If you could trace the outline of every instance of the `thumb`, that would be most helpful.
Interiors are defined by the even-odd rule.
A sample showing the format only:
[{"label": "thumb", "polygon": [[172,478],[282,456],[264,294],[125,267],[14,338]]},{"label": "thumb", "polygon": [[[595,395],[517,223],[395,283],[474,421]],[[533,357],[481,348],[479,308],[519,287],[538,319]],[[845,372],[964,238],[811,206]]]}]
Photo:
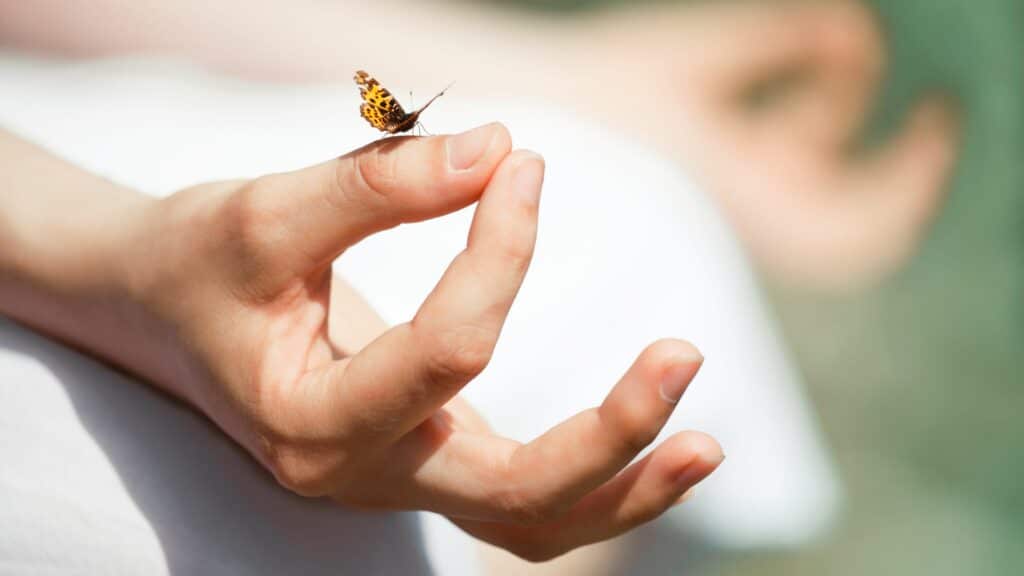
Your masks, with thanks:
[{"label": "thumb", "polygon": [[[493,123],[460,134],[422,138],[404,137],[382,139],[338,158],[298,171],[267,176],[256,181],[249,191],[252,212],[268,215],[274,220],[277,241],[265,244],[266,249],[285,259],[291,259],[297,253],[305,255],[317,266],[329,263],[347,248],[370,234],[407,222],[421,221],[455,211],[477,200],[497,167],[511,149],[510,135],[504,125]],[[275,254],[265,254],[273,262]]]}]

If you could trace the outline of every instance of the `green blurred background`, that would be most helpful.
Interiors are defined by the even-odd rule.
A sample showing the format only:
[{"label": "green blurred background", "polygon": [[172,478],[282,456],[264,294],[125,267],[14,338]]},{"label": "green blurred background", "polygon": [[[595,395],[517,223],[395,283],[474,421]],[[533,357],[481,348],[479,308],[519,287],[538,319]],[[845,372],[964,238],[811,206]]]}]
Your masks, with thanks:
[{"label": "green blurred background", "polygon": [[[889,77],[877,114],[881,130],[893,127],[917,95],[940,88],[956,94],[962,104],[966,119],[962,160],[945,209],[914,263],[885,285],[867,294],[830,298],[769,288],[790,343],[796,354],[841,470],[848,498],[841,524],[819,544],[787,552],[757,552],[700,563],[695,573],[742,575],[809,574],[922,574],[939,575],[1024,574],[1024,448],[1024,380],[1018,363],[1024,358],[1024,106],[1024,3],[1020,0],[876,0],[872,3],[885,23],[890,49]],[[613,0],[523,0],[530,5],[575,11],[619,2]]]},{"label": "green blurred background", "polygon": [[1024,347],[1024,107],[1024,2],[1013,0],[877,0],[873,3],[888,29],[891,69],[878,116],[889,126],[920,92],[944,86],[958,95],[966,112],[963,156],[946,207],[916,260],[899,276],[871,294],[825,301],[802,294],[774,292],[788,337],[798,357],[843,475],[849,497],[845,517],[835,533],[815,548],[794,553],[732,559],[720,572],[731,574],[1024,574],[1024,448],[1024,379],[1018,366]]}]

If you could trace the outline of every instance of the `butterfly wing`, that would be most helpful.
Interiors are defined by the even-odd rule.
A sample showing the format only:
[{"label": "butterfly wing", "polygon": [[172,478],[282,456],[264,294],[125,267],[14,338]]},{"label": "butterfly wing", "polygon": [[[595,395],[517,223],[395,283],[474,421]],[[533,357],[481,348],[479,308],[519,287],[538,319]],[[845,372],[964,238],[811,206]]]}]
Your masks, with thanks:
[{"label": "butterfly wing", "polygon": [[356,73],[354,80],[359,87],[363,103],[360,107],[360,114],[373,127],[384,132],[395,133],[410,129],[406,126],[409,116],[392,94],[375,79],[362,70]]}]

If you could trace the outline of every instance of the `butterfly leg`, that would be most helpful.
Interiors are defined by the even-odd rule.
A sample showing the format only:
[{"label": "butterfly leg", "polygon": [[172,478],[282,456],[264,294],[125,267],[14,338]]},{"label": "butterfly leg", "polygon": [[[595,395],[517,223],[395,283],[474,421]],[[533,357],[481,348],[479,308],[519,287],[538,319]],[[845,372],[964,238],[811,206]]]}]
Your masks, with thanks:
[{"label": "butterfly leg", "polygon": [[[414,95],[411,89],[409,92],[409,100],[411,109],[415,110]],[[421,126],[418,121],[415,126],[416,132],[416,136],[422,136],[421,130]]]}]

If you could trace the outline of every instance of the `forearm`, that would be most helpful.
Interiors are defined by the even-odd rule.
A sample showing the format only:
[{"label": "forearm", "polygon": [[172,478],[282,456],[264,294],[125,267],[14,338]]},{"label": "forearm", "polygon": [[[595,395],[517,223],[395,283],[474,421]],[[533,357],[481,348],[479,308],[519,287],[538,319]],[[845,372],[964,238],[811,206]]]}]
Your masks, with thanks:
[{"label": "forearm", "polygon": [[137,53],[181,56],[215,68],[262,79],[347,81],[355,69],[364,68],[385,80],[427,92],[441,88],[441,82],[457,81],[461,94],[549,96],[570,91],[580,76],[579,67],[592,47],[580,41],[580,31],[589,25],[580,19],[557,21],[525,11],[519,12],[481,4],[400,0],[339,0],[331,2],[267,0],[260,2],[230,0],[214,3],[196,0],[168,3],[155,0],[128,2],[105,0],[85,4],[71,0],[40,0],[28,2],[0,2],[0,42],[17,48],[84,57]]},{"label": "forearm", "polygon": [[0,313],[134,372],[152,374],[159,363],[154,357],[156,348],[140,333],[139,316],[130,292],[137,271],[130,263],[147,248],[138,241],[142,236],[137,233],[153,200],[75,167],[6,132],[0,131]]}]

